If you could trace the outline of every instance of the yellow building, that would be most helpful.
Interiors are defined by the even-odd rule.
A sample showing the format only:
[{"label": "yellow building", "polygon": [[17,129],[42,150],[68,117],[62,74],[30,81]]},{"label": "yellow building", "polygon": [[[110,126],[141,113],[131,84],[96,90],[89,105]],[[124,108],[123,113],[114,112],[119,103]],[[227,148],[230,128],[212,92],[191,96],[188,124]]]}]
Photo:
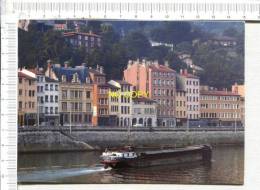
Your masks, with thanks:
[{"label": "yellow building", "polygon": [[59,103],[60,119],[61,125],[66,126],[72,125],[73,126],[85,126],[92,125],[92,115],[94,110],[92,109],[93,95],[93,85],[91,84],[91,80],[89,75],[88,68],[83,65],[81,66],[77,66],[74,68],[68,67],[66,63],[64,67],[62,67],[58,64],[52,65],[49,62],[45,75],[53,79],[59,80],[60,84],[59,85]]},{"label": "yellow building", "polygon": [[176,117],[177,127],[180,126],[184,126],[187,121],[187,114],[186,116],[187,112],[186,99],[186,91],[182,90],[178,90],[177,88],[176,93]]},{"label": "yellow building", "polygon": [[37,122],[37,97],[36,93],[37,89],[37,86],[36,81],[37,83],[36,75],[28,70],[24,69],[22,69],[18,71],[18,125],[21,126],[32,126],[36,124]]}]

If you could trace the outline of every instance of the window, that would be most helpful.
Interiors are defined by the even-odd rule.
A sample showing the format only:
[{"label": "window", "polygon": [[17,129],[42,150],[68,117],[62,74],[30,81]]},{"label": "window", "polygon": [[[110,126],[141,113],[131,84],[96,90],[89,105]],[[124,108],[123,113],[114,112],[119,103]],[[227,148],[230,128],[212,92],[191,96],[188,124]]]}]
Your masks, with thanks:
[{"label": "window", "polygon": [[55,101],[53,99],[53,95],[50,95],[50,102],[51,102]]},{"label": "window", "polygon": [[22,89],[19,89],[19,96],[23,95],[22,94]]},{"label": "window", "polygon": [[48,84],[45,84],[45,90],[48,91]]},{"label": "window", "polygon": [[23,83],[22,82],[22,78],[19,78],[19,84]]},{"label": "window", "polygon": [[86,98],[90,98],[91,94],[91,92],[90,91],[86,91]]},{"label": "window", "polygon": [[48,107],[45,107],[45,113],[48,114]]},{"label": "window", "polygon": [[50,107],[50,114],[53,114],[53,107]]},{"label": "window", "polygon": [[67,102],[62,102],[62,110],[65,111],[67,110]]},{"label": "window", "polygon": [[48,102],[48,95],[45,95],[45,102]]},{"label": "window", "polygon": [[50,91],[53,91],[53,84],[50,84]]},{"label": "window", "polygon": [[91,111],[91,103],[86,103],[86,111]]},{"label": "window", "polygon": [[32,81],[30,79],[29,81],[29,85],[31,86],[32,85]]},{"label": "window", "polygon": [[55,95],[55,100],[56,104],[58,101],[58,97],[59,96]]},{"label": "window", "polygon": [[66,76],[64,75],[62,75],[62,82],[66,82]]},{"label": "window", "polygon": [[19,101],[19,109],[22,109],[22,101]]},{"label": "window", "polygon": [[58,91],[58,85],[55,85],[55,91]]},{"label": "window", "polygon": [[79,82],[78,75],[76,72],[73,76],[72,82],[77,83]]},{"label": "window", "polygon": [[55,114],[58,114],[58,107],[55,107]]},{"label": "window", "polygon": [[67,90],[62,90],[62,99],[67,99]]}]

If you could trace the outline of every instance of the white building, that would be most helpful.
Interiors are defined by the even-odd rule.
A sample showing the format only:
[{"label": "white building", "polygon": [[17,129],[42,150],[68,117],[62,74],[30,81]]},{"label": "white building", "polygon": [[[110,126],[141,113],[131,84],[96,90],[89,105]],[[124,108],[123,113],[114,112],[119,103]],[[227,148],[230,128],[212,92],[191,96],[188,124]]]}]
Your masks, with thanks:
[{"label": "white building", "polygon": [[58,81],[45,76],[41,71],[36,72],[37,78],[37,102],[38,106],[39,122],[40,125],[51,126],[57,126],[59,123],[59,85]]},{"label": "white building", "polygon": [[148,127],[156,127],[157,125],[157,111],[156,109],[157,105],[156,101],[154,101],[148,98],[142,97],[138,97],[140,98],[135,98],[133,99],[132,112],[132,125]]},{"label": "white building", "polygon": [[125,81],[121,80],[111,80],[107,83],[115,87],[112,94],[110,90],[109,97],[109,114],[112,115],[116,115],[117,117],[117,125],[120,126],[125,127],[132,126],[132,99],[131,95],[133,91],[133,86]]},{"label": "white building", "polygon": [[199,77],[188,73],[187,70],[182,71],[181,69],[180,73],[180,77],[185,89],[186,93],[186,98],[187,112],[187,116],[188,120],[199,120],[200,116],[200,104],[199,99],[200,101],[200,95],[199,90],[200,92],[200,81]]}]

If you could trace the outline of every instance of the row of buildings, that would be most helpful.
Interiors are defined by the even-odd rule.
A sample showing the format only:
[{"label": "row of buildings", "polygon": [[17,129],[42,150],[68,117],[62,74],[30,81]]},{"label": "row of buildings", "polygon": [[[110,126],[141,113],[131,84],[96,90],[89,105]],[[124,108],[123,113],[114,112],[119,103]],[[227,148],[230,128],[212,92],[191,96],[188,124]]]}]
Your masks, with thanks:
[{"label": "row of buildings", "polygon": [[231,91],[224,90],[220,91],[210,87],[200,85],[200,81],[199,77],[182,70],[178,73],[169,67],[168,63],[160,64],[156,61],[139,60],[129,61],[127,67],[123,73],[123,80],[113,80],[107,81],[103,67],[98,65],[94,68],[88,67],[84,64],[71,69],[66,62],[63,67],[59,64],[54,64],[49,60],[45,72],[42,68],[38,68],[31,70],[23,69],[19,69],[18,74],[19,81],[18,86],[18,118],[19,126],[30,125],[61,126],[120,126],[124,127],[131,126],[153,126],[174,127],[187,125],[187,120],[190,126],[206,125],[219,126],[243,125],[244,119],[244,91],[241,85],[234,85]]}]

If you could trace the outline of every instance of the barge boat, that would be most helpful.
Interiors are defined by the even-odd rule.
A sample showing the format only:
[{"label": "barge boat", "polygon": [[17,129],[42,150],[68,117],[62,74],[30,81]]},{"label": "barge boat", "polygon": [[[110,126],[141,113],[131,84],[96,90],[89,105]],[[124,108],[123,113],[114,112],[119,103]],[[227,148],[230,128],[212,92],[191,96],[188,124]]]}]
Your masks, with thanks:
[{"label": "barge boat", "polygon": [[134,151],[132,147],[126,147],[120,150],[109,150],[107,149],[102,153],[101,158],[102,159],[101,163],[104,164],[105,168],[109,167],[113,168],[134,167],[144,167],[160,165],[166,165],[182,163],[200,161],[211,162],[212,150],[211,146],[207,145],[198,145],[196,146],[191,146],[183,148],[168,149],[162,150],[155,150],[142,152],[138,153]]}]

